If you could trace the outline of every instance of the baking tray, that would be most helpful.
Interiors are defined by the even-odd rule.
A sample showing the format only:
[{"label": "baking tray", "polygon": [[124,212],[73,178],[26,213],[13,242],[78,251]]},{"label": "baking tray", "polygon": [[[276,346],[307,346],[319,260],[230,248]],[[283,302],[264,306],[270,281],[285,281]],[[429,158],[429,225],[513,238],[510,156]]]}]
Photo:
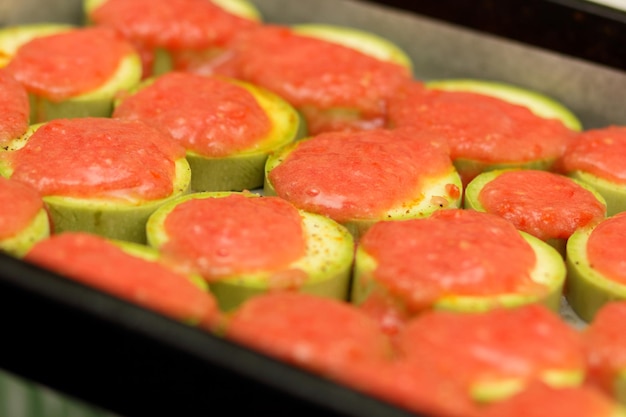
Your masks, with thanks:
[{"label": "baking tray", "polygon": [[[34,266],[0,254],[0,312],[2,319],[2,341],[0,345],[0,368],[126,417],[153,415],[195,416],[226,412],[230,415],[268,415],[390,417],[415,415],[213,336],[68,280]],[[621,105],[626,87],[626,75],[621,62],[608,62],[583,54],[574,54],[552,45],[547,37],[543,42],[533,43],[521,37],[480,27],[467,20],[455,20],[444,14],[446,7],[461,7],[466,1],[416,2],[388,1],[324,0],[305,2],[290,0],[255,0],[266,21],[278,23],[324,22],[349,26],[375,32],[395,42],[407,51],[414,60],[416,78],[472,77],[513,83],[542,92],[561,101],[578,115],[586,128],[626,123],[626,106]],[[80,0],[0,0],[0,25],[34,22],[81,22]],[[524,2],[538,8],[558,6],[555,17],[564,19],[585,4],[582,14],[586,17],[577,31],[587,30],[601,35],[592,41],[612,45],[616,32],[604,33],[594,22],[601,21],[623,34],[623,14],[576,1],[533,1]],[[521,13],[527,10],[518,0],[508,2],[474,1],[475,12]],[[549,30],[543,16],[535,14],[536,31]],[[623,56],[624,42],[607,55]],[[438,11],[427,2],[441,4]]]},{"label": "baking tray", "polygon": [[[386,0],[377,2],[451,23],[478,30],[496,36],[517,41],[552,51],[619,69],[626,70],[626,3],[622,0],[603,1],[595,0],[509,0],[505,1],[489,0],[442,0],[434,1]],[[599,3],[614,3],[612,8]]]}]

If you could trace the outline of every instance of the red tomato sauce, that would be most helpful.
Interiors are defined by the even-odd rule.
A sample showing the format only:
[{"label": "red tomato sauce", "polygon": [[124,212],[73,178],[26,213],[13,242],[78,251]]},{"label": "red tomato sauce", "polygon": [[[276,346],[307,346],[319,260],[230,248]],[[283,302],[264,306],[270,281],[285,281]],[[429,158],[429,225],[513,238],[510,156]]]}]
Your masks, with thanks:
[{"label": "red tomato sauce", "polygon": [[417,140],[399,131],[373,130],[362,132],[328,132],[297,143],[284,160],[269,172],[269,179],[278,195],[292,202],[301,209],[326,215],[338,221],[379,217],[386,211],[399,205],[417,201],[420,197],[424,178],[441,177],[452,172],[453,167],[447,153],[431,142]]},{"label": "red tomato sauce", "polygon": [[416,367],[396,356],[390,341],[367,316],[349,304],[335,300],[290,292],[277,292],[255,297],[247,301],[227,320],[226,337],[294,365],[298,365],[332,378],[352,388],[408,410],[440,416],[473,415],[467,413],[477,411],[464,388],[450,380],[448,376],[428,367]]},{"label": "red tomato sauce", "polygon": [[21,46],[6,67],[8,71],[32,93],[57,102],[97,89],[108,81],[117,70],[123,58],[134,52],[131,45],[113,31],[103,28],[79,28],[69,31],[36,38]]},{"label": "red tomato sauce", "polygon": [[393,298],[401,300],[411,312],[417,312],[429,307],[440,298],[449,295],[487,296],[508,293],[542,293],[546,287],[531,280],[530,273],[535,265],[536,259],[533,250],[510,223],[494,215],[469,210],[450,209],[437,211],[427,218],[395,222],[382,222],[374,225],[365,233],[360,242],[361,247],[378,262],[373,274],[376,281],[386,288]]},{"label": "red tomato sauce", "polygon": [[623,250],[626,240],[626,213],[620,213],[603,221],[596,226],[589,237],[587,244],[587,254],[589,263],[595,270],[609,279],[626,286],[626,262],[624,258]]},{"label": "red tomato sauce", "polygon": [[567,177],[545,171],[523,170],[501,173],[498,177],[486,184],[480,192],[479,199],[486,211],[497,215],[511,222],[518,229],[524,231],[545,241],[552,238],[567,239],[575,230],[588,224],[598,222],[606,216],[606,208],[593,194]]},{"label": "red tomato sauce", "polygon": [[172,194],[175,175],[175,160],[185,157],[184,149],[169,137],[141,122],[99,118],[78,118],[74,119],[59,119],[48,122],[34,132],[24,147],[14,152],[10,162],[13,169],[12,178],[33,185],[43,196],[60,196],[86,198],[101,198],[127,200],[153,200],[167,197]]},{"label": "red tomato sauce", "polygon": [[389,341],[378,329],[375,323],[351,305],[338,300],[294,292],[273,292],[251,298],[232,314],[226,325],[226,337],[284,361],[330,376],[345,375],[360,364],[385,360],[391,353]]},{"label": "red tomato sauce", "polygon": [[527,108],[492,97],[475,93],[428,90],[419,85],[407,87],[406,91],[390,101],[389,122],[393,127],[408,127],[427,132],[446,139],[449,143],[452,159],[468,159],[488,163],[526,162],[530,161],[560,158],[574,133],[561,122],[555,119],[545,119],[535,115]]},{"label": "red tomato sauce", "polygon": [[186,201],[178,205],[170,212],[165,221],[164,227],[169,239],[161,249],[179,259],[186,260],[199,270],[207,280],[215,280],[235,274],[277,270],[278,272],[305,254],[305,243],[300,214],[297,209],[284,200],[274,197],[247,197],[243,195],[233,194],[226,197],[216,198],[199,198]]},{"label": "red tomato sauce", "polygon": [[199,320],[201,324],[211,325],[217,321],[218,312],[217,305],[212,295],[193,284],[187,276],[178,273],[158,261],[149,261],[128,254],[118,247],[98,236],[82,233],[62,233],[38,243],[25,256],[26,261],[31,262],[72,279],[179,320]]},{"label": "red tomato sauce", "polygon": [[11,74],[5,70],[0,70],[0,147],[12,140],[21,136],[27,131],[29,124],[29,118],[30,106],[27,92],[23,85],[13,78]]},{"label": "red tomato sauce", "polygon": [[613,394],[615,377],[626,368],[626,332],[626,302],[618,301],[613,301],[606,304],[597,312],[592,321],[583,331],[582,335],[587,354],[589,379],[608,393]]},{"label": "red tomato sauce", "polygon": [[603,394],[593,387],[587,386],[555,388],[543,383],[536,382],[529,385],[527,389],[509,399],[493,403],[484,409],[480,415],[484,417],[514,417],[518,416],[531,417],[586,417],[590,416],[599,417],[608,417],[616,415],[616,403],[609,397]]},{"label": "red tomato sauce", "polygon": [[[191,64],[184,62],[190,59],[203,61],[214,59],[213,52],[226,50],[231,39],[237,35],[258,25],[256,21],[240,17],[230,13],[208,0],[169,0],[165,1],[143,0],[107,0],[93,11],[90,18],[97,25],[113,28],[120,33],[134,45],[141,55],[145,77],[151,75],[155,49],[164,48],[172,54],[174,68],[183,70]],[[213,51],[205,57],[205,51]],[[189,51],[194,52],[187,57]],[[195,52],[201,52],[199,56]]]},{"label": "red tomato sauce", "polygon": [[368,394],[406,410],[414,412],[421,416],[458,417],[480,416],[481,409],[480,405],[470,397],[466,387],[450,378],[449,375],[425,364],[421,366],[417,366],[414,361],[410,363],[402,358],[397,358],[391,361],[378,362],[372,361],[351,367],[350,372],[344,373],[337,378],[350,386]]},{"label": "red tomato sauce", "polygon": [[243,30],[256,26],[257,22],[231,14],[212,2],[205,0],[169,0],[165,1],[143,0],[106,0],[103,4],[95,9],[91,15],[92,21],[97,24],[114,28],[132,41],[152,48],[157,47],[163,47],[167,49],[199,49],[215,46],[222,46]]},{"label": "red tomato sauce", "polygon": [[221,78],[171,72],[157,78],[153,83],[127,98],[115,109],[113,117],[123,119],[140,120],[169,134],[186,148],[205,156],[216,157],[224,156],[245,150],[254,149],[270,130],[271,124],[268,116],[257,102],[253,95],[244,88]]},{"label": "red tomato sauce", "polygon": [[43,207],[43,200],[37,191],[28,185],[20,182],[5,178],[0,176],[0,206],[2,209],[0,217],[0,239],[6,239],[14,236],[30,224]]},{"label": "red tomato sauce", "polygon": [[464,314],[440,311],[427,312],[414,318],[397,337],[397,347],[407,360],[430,366],[442,372],[447,372],[449,377],[469,387],[476,382],[495,382],[503,378],[516,377],[526,381],[539,377],[546,371],[583,371],[585,367],[585,358],[580,335],[557,315],[541,305],[531,304],[522,307],[509,309],[503,308],[481,313]]},{"label": "red tomato sauce", "polygon": [[580,133],[574,141],[569,145],[564,154],[562,161],[563,169],[567,172],[581,171],[589,173],[603,179],[621,184],[626,184],[626,165],[624,157],[626,153],[626,127],[611,126],[604,128],[590,130]]},{"label": "red tomato sauce", "polygon": [[382,61],[347,47],[318,39],[299,35],[287,28],[265,25],[240,37],[233,45],[235,56],[233,65],[238,77],[273,91],[301,110],[307,118],[309,130],[313,134],[339,127],[330,122],[330,127],[325,125],[328,121],[318,120],[319,113],[330,109],[354,111],[356,115],[351,116],[357,128],[374,128],[383,126],[386,112],[386,102],[402,84],[411,79],[410,71],[406,68],[394,63]]}]

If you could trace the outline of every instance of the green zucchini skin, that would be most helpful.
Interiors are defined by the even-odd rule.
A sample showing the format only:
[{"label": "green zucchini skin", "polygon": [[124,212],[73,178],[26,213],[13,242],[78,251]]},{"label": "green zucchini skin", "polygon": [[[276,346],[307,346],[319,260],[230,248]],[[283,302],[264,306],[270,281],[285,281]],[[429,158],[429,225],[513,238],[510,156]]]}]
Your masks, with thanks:
[{"label": "green zucchini skin", "polygon": [[604,179],[590,173],[581,171],[573,171],[566,174],[571,178],[597,191],[602,196],[606,203],[607,207],[607,216],[612,216],[624,211],[626,211],[626,186]]},{"label": "green zucchini skin", "polygon": [[576,231],[567,242],[566,253],[567,268],[568,272],[566,289],[564,294],[566,299],[574,312],[585,322],[591,322],[600,308],[610,301],[621,300],[626,300],[626,286],[606,277],[593,268],[588,258],[586,248],[588,240],[595,227],[591,226]]},{"label": "green zucchini skin", "polygon": [[[265,173],[264,168],[268,156],[285,146],[304,137],[307,133],[303,118],[292,106],[280,97],[267,90],[246,82],[230,78],[220,78],[224,81],[239,87],[251,94],[253,98],[269,119],[270,127],[267,133],[248,148],[223,156],[212,156],[190,149],[186,150],[186,158],[192,171],[191,182],[191,190],[196,192],[240,191],[257,189],[263,186]],[[128,95],[114,102],[113,118],[125,119],[125,115],[120,115],[114,110],[124,105],[125,101],[132,100],[135,95],[146,89],[150,89],[152,84],[159,80],[159,76],[153,76],[142,81],[137,87],[130,90]],[[152,120],[146,119],[147,124],[152,124]],[[132,116],[130,119],[142,117]],[[189,76],[196,78],[195,74]],[[184,120],[184,115],[179,116]]]}]

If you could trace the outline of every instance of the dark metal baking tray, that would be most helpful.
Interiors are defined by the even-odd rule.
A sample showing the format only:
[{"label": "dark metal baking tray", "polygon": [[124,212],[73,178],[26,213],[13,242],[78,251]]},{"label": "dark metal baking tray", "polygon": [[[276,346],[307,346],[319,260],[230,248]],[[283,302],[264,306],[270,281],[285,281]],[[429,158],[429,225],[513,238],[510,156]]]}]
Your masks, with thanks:
[{"label": "dark metal baking tray", "polygon": [[[154,415],[196,416],[220,413],[231,415],[271,415],[389,417],[414,415],[208,334],[111,297],[0,253],[0,312],[2,319],[1,368],[127,417]],[[305,2],[290,0],[255,0],[267,21],[278,23],[322,22],[345,25],[372,31],[388,38],[404,48],[414,58],[416,78],[473,77],[513,83],[540,91],[561,101],[579,115],[586,128],[626,123],[626,106],[621,105],[626,85],[623,56],[624,41],[615,45],[615,39],[623,39],[624,19],[623,13],[573,0],[491,1],[392,1],[320,0]],[[0,0],[0,25],[33,22],[81,22],[80,0]],[[486,16],[500,16],[501,12],[536,25],[536,32],[547,34],[535,42],[526,34],[508,32]],[[547,19],[573,19],[579,12],[585,15],[580,23],[557,36],[572,37],[572,42],[558,38],[558,45],[550,40]],[[609,50],[599,55],[576,49],[577,36],[596,36],[591,42]],[[471,2],[476,17],[464,16]]]},{"label": "dark metal baking tray", "polygon": [[619,9],[585,0],[444,0],[432,1],[387,0],[374,2],[405,10],[500,37],[524,43],[555,52],[616,68],[626,71],[626,7]]}]

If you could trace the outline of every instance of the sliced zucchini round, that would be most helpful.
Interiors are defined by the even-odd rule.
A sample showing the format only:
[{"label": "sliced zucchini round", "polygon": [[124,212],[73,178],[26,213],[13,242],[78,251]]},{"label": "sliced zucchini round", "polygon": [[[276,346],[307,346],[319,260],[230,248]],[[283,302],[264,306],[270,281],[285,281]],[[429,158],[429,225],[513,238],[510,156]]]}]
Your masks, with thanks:
[{"label": "sliced zucchini round", "polygon": [[[526,241],[532,248],[536,257],[536,263],[530,274],[531,279],[535,282],[545,286],[545,292],[527,294],[515,293],[508,293],[485,296],[455,295],[451,294],[441,298],[433,304],[433,309],[447,310],[461,312],[480,312],[502,307],[515,307],[533,303],[539,303],[558,313],[560,309],[562,292],[565,283],[566,273],[565,264],[560,254],[552,247],[546,243],[524,232],[519,232]],[[376,280],[375,273],[377,266],[377,260],[365,251],[361,246],[356,250],[352,291],[352,301],[358,305],[363,303],[373,291],[387,292]],[[403,300],[398,300],[401,304]]]},{"label": "sliced zucchini round", "polygon": [[[230,155],[217,157],[208,156],[192,150],[187,150],[186,156],[192,172],[191,183],[191,190],[198,192],[229,191],[239,191],[255,189],[263,186],[265,172],[264,167],[268,156],[276,150],[306,135],[306,128],[300,115],[291,105],[281,98],[267,90],[248,83],[232,79],[224,79],[248,91],[270,119],[271,128],[265,137],[248,149]],[[141,83],[139,87],[131,91],[133,93],[149,87],[157,78],[151,77]],[[120,105],[123,100],[116,100],[115,106]]]},{"label": "sliced zucchini round", "polygon": [[[121,60],[116,71],[105,84],[94,90],[77,95],[61,101],[54,100],[29,92],[30,110],[30,121],[34,124],[60,118],[83,117],[110,117],[113,107],[113,101],[118,93],[132,88],[140,81],[142,74],[141,60],[137,53],[131,52]],[[76,26],[61,24],[30,24],[10,27],[0,30],[0,67],[7,65],[18,50],[20,46],[36,38],[78,29]]]},{"label": "sliced zucchini round", "polygon": [[[43,196],[51,223],[51,233],[59,233],[65,231],[82,231],[96,234],[107,238],[140,243],[146,243],[145,225],[149,216],[159,207],[170,200],[189,192],[191,181],[191,170],[189,164],[185,158],[179,158],[175,163],[175,174],[172,194],[166,198],[149,201],[128,201],[112,199],[100,199],[80,198],[64,196]],[[29,138],[42,124],[31,125],[28,132],[23,136],[11,142],[9,148],[5,150],[8,154],[25,146]],[[3,158],[0,152],[0,175],[10,178],[13,171],[7,158]]]},{"label": "sliced zucchini round", "polygon": [[[290,264],[285,268],[303,271],[307,277],[305,283],[297,291],[321,296],[345,300],[348,295],[354,249],[354,241],[346,229],[327,217],[300,211],[306,242],[306,252],[304,256]],[[209,284],[211,291],[215,295],[222,310],[231,311],[252,296],[264,293],[272,289],[269,282],[275,271],[261,271],[241,274],[215,281],[211,280]],[[169,213],[178,205],[192,199],[221,198],[233,194],[229,192],[204,192],[190,194],[178,198],[162,206],[151,215],[147,223],[148,244],[158,249],[164,246],[170,240],[164,228],[164,223]],[[240,193],[250,198],[264,198],[257,194],[249,193]]]},{"label": "sliced zucchini round", "polygon": [[[471,209],[484,212],[487,211],[480,201],[479,196],[482,189],[487,184],[503,173],[513,169],[500,169],[498,170],[491,170],[482,173],[473,179],[465,188],[463,204],[465,208]],[[545,241],[552,246],[564,257],[568,238],[550,238]],[[599,202],[606,206],[605,200],[597,190],[582,182],[575,179],[571,178],[574,182],[594,195]]]},{"label": "sliced zucchini round", "polygon": [[[425,217],[440,209],[449,208],[460,208],[462,201],[462,185],[460,177],[456,169],[452,169],[442,177],[423,179],[423,186],[419,193],[414,199],[408,200],[396,207],[392,207],[377,217],[364,219],[355,219],[339,222],[349,230],[356,241],[374,224],[380,221],[401,220]],[[297,141],[279,149],[268,157],[265,167],[265,177],[263,187],[263,194],[274,197],[277,193],[269,178],[270,171],[284,161],[292,149],[297,145]]]},{"label": "sliced zucchini round", "polygon": [[626,300],[626,285],[620,283],[605,276],[592,266],[587,255],[587,242],[596,226],[590,226],[578,230],[568,239],[566,250],[567,272],[567,284],[565,290],[565,297],[574,312],[585,322],[591,322],[599,309],[609,301],[618,300]]}]

